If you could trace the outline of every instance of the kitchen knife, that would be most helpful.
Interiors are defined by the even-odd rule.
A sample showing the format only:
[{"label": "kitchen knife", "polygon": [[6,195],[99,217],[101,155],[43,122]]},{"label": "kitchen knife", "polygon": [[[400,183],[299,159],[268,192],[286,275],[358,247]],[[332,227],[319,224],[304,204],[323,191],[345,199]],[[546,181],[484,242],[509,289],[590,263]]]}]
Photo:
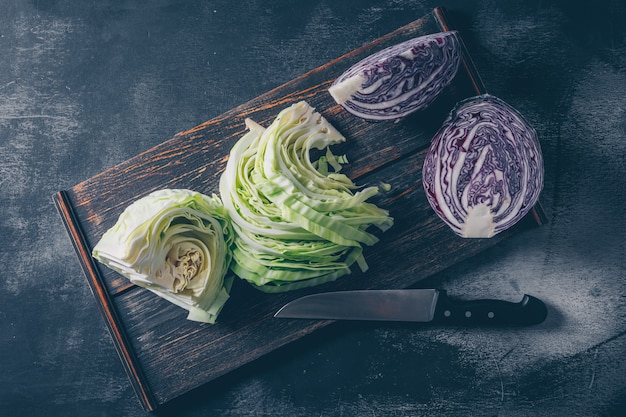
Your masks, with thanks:
[{"label": "kitchen knife", "polygon": [[395,321],[416,322],[428,322],[436,324],[465,325],[529,325],[541,323],[547,317],[547,307],[541,300],[525,294],[520,302],[485,299],[469,301],[456,300],[449,297],[445,290],[429,289],[402,289],[400,290],[365,290],[330,292],[310,295],[299,298],[283,306],[273,317],[282,318],[348,320]]}]

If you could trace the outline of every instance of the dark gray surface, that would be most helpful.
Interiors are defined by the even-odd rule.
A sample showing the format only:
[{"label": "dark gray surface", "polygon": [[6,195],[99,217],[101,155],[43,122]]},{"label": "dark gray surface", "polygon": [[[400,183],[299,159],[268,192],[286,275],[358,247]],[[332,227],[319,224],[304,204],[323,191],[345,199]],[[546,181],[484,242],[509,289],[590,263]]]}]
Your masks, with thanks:
[{"label": "dark gray surface", "polygon": [[626,283],[625,278],[626,234],[626,6],[623,1],[599,0],[588,5],[566,1],[247,1],[154,1],[150,2],[4,1],[0,1],[0,238],[0,415],[140,416],[145,414],[131,389],[50,197],[182,131],[194,126],[423,15],[439,4],[450,8],[489,90],[518,108],[538,130],[546,162],[546,186],[541,198],[551,223],[522,234],[421,284],[446,288],[451,294],[519,299],[524,292],[536,295],[550,304],[549,320],[533,328],[497,330],[425,329],[399,325],[340,324],[298,342],[165,406],[158,414],[184,416],[371,416],[458,415],[615,416],[626,410]]}]

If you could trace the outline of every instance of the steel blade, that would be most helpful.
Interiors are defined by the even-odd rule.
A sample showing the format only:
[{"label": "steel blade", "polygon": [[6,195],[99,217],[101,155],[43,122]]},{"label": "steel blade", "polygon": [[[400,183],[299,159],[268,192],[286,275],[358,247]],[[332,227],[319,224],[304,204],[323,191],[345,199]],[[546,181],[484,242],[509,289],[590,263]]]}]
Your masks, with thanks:
[{"label": "steel blade", "polygon": [[285,305],[274,316],[278,318],[326,319],[336,320],[361,320],[394,321],[425,322],[432,321],[438,296],[438,291],[434,289],[405,289],[403,290],[365,290],[330,292],[304,296]]}]

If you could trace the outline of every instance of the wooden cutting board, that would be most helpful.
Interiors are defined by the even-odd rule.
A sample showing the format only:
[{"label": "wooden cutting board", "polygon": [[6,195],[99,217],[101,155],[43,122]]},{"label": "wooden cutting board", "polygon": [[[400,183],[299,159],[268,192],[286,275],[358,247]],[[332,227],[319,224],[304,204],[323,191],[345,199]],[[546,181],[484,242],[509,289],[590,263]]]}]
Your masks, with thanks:
[{"label": "wooden cutting board", "polygon": [[[539,205],[515,227],[490,239],[463,239],[456,236],[436,216],[428,204],[421,185],[421,168],[426,150],[433,135],[458,100],[487,92],[466,50],[462,65],[454,81],[429,109],[398,122],[368,123],[352,116],[335,104],[327,90],[332,81],[351,65],[380,49],[417,36],[452,29],[443,9],[436,9],[427,15],[217,117],[176,136],[67,190],[57,192],[54,199],[130,381],[144,408],[153,410],[160,405],[331,323],[323,321],[279,320],[272,316],[286,302],[309,293],[336,290],[401,288],[413,286],[420,280],[496,244],[511,235],[542,223],[545,218]],[[281,294],[266,294],[237,279],[230,298],[214,326],[186,320],[186,311],[129,282],[125,278],[92,260],[91,250],[105,231],[113,225],[124,208],[140,197],[160,188],[187,188],[207,194],[217,193],[219,176],[224,169],[230,149],[245,131],[244,119],[249,117],[267,127],[283,108],[304,99],[330,121],[347,139],[346,144],[334,149],[335,154],[346,153],[350,162],[345,171],[358,185],[376,184],[381,180],[392,185],[392,191],[372,201],[389,211],[395,219],[394,227],[382,235],[379,244],[364,250],[370,270],[365,273],[357,272],[316,288]]]}]

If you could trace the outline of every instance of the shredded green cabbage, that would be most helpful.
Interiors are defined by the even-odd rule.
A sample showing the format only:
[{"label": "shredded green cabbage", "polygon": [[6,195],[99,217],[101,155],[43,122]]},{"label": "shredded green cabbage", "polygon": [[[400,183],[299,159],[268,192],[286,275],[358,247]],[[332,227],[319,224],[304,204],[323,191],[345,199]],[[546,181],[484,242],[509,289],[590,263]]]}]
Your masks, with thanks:
[{"label": "shredded green cabbage", "polygon": [[[366,201],[379,192],[378,187],[366,187],[360,190],[347,176],[339,172],[341,165],[347,162],[345,156],[334,156],[329,146],[346,141],[344,137],[323,117],[304,101],[283,110],[267,129],[250,120],[245,120],[249,130],[232,148],[226,169],[220,180],[220,196],[230,216],[235,233],[232,268],[237,275],[263,291],[276,292],[292,290],[332,281],[351,272],[352,265],[356,263],[363,271],[368,270],[361,247],[375,244],[379,239],[367,230],[372,224],[384,232],[394,223],[388,212]],[[311,160],[313,152],[326,150],[325,154],[315,160]]]},{"label": "shredded green cabbage", "polygon": [[193,191],[165,189],[156,191],[134,202],[125,209],[114,226],[105,233],[93,249],[93,256],[100,262],[127,277],[130,281],[151,291],[188,311],[188,319],[213,324],[228,298],[233,277],[227,275],[232,255],[230,249],[234,236],[228,218],[228,214],[217,195],[210,197]]}]

